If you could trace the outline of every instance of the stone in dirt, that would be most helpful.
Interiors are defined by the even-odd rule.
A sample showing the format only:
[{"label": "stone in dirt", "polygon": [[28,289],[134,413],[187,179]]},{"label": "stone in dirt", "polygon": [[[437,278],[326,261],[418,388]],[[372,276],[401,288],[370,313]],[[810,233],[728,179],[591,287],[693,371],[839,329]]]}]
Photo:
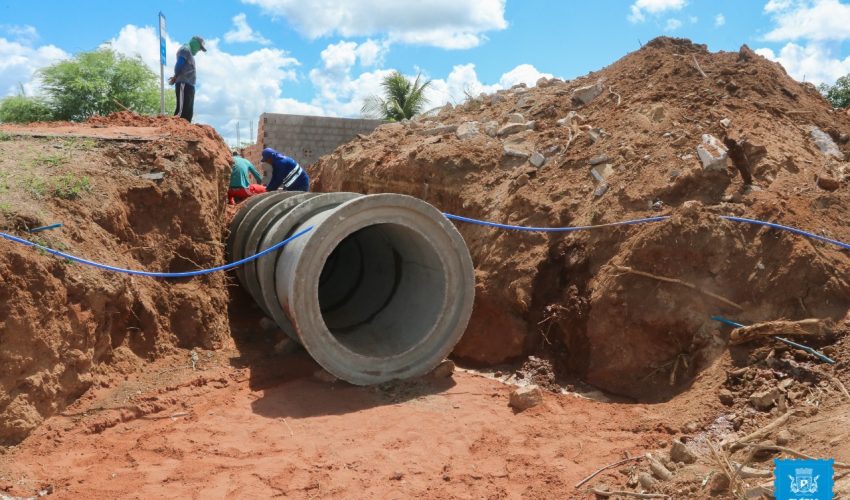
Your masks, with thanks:
[{"label": "stone in dirt", "polygon": [[731,121],[729,118],[725,118],[721,120],[720,119],[720,124],[725,128],[729,128],[730,124],[731,126]]},{"label": "stone in dirt", "polygon": [[717,495],[725,492],[729,489],[730,483],[730,479],[727,473],[719,472],[712,475],[709,481],[709,490],[712,495]]},{"label": "stone in dirt", "polygon": [[793,435],[787,429],[783,429],[778,432],[775,439],[777,445],[784,446],[790,443],[793,439]]},{"label": "stone in dirt", "polygon": [[525,123],[526,121],[525,117],[520,113],[512,113],[508,115],[507,119],[507,123]]},{"label": "stone in dirt", "polygon": [[730,390],[726,389],[721,389],[718,395],[720,402],[725,405],[730,406],[734,403],[734,394]]},{"label": "stone in dirt", "polygon": [[530,155],[529,152],[514,148],[506,144],[503,149],[505,156],[523,159],[528,159]]},{"label": "stone in dirt", "polygon": [[456,368],[455,363],[451,360],[446,359],[441,362],[430,374],[435,378],[447,378],[452,376]]},{"label": "stone in dirt", "polygon": [[707,170],[726,170],[726,161],[728,156],[727,149],[720,140],[709,134],[702,135],[702,144],[697,146],[697,154],[702,163],[703,168]]},{"label": "stone in dirt", "polygon": [[749,402],[753,407],[761,411],[767,411],[775,404],[782,392],[777,388],[775,387],[768,390],[757,392],[750,395]]},{"label": "stone in dirt", "polygon": [[546,159],[542,154],[538,152],[534,152],[531,156],[529,162],[534,166],[539,168],[540,167],[545,163]]},{"label": "stone in dirt", "polygon": [[427,136],[431,136],[442,135],[455,132],[459,126],[453,125],[444,125],[431,128],[421,130],[417,131],[418,134]]},{"label": "stone in dirt", "polygon": [[518,188],[523,186],[527,184],[530,180],[529,174],[523,173],[516,178],[514,182],[515,182],[515,186]]},{"label": "stone in dirt", "polygon": [[518,388],[511,392],[509,400],[509,406],[519,411],[523,411],[538,405],[542,403],[543,399],[543,394],[541,389],[536,385],[530,385],[528,386]]},{"label": "stone in dirt", "polygon": [[497,135],[499,127],[497,121],[489,121],[484,124],[484,131],[488,136],[493,137]]},{"label": "stone in dirt", "polygon": [[658,479],[664,481],[671,479],[673,476],[672,472],[663,464],[659,461],[651,456],[652,455],[647,454],[647,457],[652,475]]},{"label": "stone in dirt", "polygon": [[502,137],[510,135],[526,130],[527,128],[525,123],[511,123],[502,127],[498,130],[497,135]]},{"label": "stone in dirt", "polygon": [[478,135],[479,133],[479,123],[476,121],[470,121],[462,124],[457,128],[456,135],[459,139],[464,140],[469,139]]},{"label": "stone in dirt", "polygon": [[816,183],[819,188],[829,191],[834,191],[840,188],[840,182],[832,177],[827,175],[818,175]]},{"label": "stone in dirt", "polygon": [[593,157],[588,161],[591,166],[609,162],[610,160],[609,156],[604,154],[600,155],[598,155]]},{"label": "stone in dirt", "polygon": [[658,483],[658,481],[652,477],[649,473],[645,472],[639,472],[637,479],[639,485],[646,490],[652,490]]},{"label": "stone in dirt", "polygon": [[650,118],[655,122],[659,122],[663,121],[666,115],[666,110],[663,104],[657,102],[651,109],[650,114]]},{"label": "stone in dirt", "polygon": [[696,462],[697,458],[696,454],[692,451],[681,441],[677,439],[672,441],[670,452],[670,459],[674,462],[679,462],[689,464]]},{"label": "stone in dirt", "polygon": [[815,126],[811,126],[809,129],[810,134],[815,143],[823,155],[830,156],[842,161],[844,160],[844,155],[832,139],[830,135]]},{"label": "stone in dirt", "polygon": [[572,92],[572,102],[576,105],[586,105],[589,103],[601,94],[604,88],[602,79],[599,79],[595,84],[578,88]]}]

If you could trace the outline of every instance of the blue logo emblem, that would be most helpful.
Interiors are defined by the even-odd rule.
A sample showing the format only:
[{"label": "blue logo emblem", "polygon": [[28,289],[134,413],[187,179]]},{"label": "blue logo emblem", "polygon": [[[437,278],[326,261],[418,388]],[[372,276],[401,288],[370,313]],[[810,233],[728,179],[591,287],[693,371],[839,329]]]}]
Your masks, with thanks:
[{"label": "blue logo emblem", "polygon": [[775,467],[774,473],[775,479],[775,500],[831,500],[833,496],[833,466],[834,460],[809,460],[787,459],[774,459]]}]

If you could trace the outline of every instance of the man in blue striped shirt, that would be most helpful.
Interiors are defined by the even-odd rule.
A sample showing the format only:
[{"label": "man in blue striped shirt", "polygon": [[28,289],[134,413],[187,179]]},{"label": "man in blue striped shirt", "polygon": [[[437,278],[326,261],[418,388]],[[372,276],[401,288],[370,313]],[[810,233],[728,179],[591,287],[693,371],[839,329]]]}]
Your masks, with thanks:
[{"label": "man in blue striped shirt", "polygon": [[309,177],[306,171],[300,167],[298,163],[293,159],[282,154],[271,148],[265,148],[262,152],[262,162],[271,165],[272,169],[272,176],[266,187],[266,191],[273,191],[278,189],[282,189],[286,191],[309,191]]}]

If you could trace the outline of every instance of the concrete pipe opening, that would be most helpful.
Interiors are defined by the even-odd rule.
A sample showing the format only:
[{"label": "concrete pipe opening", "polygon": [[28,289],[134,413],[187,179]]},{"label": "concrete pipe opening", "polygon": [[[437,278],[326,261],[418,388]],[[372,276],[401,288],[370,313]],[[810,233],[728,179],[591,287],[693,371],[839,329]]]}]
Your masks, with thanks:
[{"label": "concrete pipe opening", "polygon": [[364,356],[383,357],[397,355],[410,349],[424,337],[436,322],[446,300],[446,278],[438,250],[432,246],[425,237],[405,226],[396,224],[377,224],[361,229],[343,239],[326,260],[319,279],[318,300],[323,321],[337,342],[354,353]]},{"label": "concrete pipe opening", "polygon": [[448,355],[463,334],[471,314],[474,295],[473,265],[465,243],[455,227],[435,207],[415,198],[397,194],[360,195],[333,193],[320,195],[290,207],[295,200],[281,200],[260,209],[272,211],[280,204],[274,217],[250,216],[239,219],[239,224],[262,225],[267,227],[231,228],[231,234],[264,234],[259,247],[253,238],[241,238],[234,242],[235,254],[249,255],[309,226],[314,229],[281,249],[258,260],[255,273],[240,273],[239,278],[249,290],[260,291],[263,302],[281,328],[293,335],[322,367],[339,378],[358,385],[366,385],[427,374]]}]

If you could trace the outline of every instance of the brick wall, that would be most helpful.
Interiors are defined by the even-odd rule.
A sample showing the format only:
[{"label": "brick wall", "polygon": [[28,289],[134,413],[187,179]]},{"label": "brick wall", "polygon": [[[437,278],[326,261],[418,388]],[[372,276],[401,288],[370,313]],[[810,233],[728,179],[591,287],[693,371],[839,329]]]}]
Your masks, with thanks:
[{"label": "brick wall", "polygon": [[269,147],[295,159],[302,167],[307,167],[323,156],[332,152],[341,145],[355,138],[359,134],[368,134],[384,122],[380,120],[357,119],[265,113],[259,118],[257,144],[244,149],[245,157],[258,166],[262,149]]}]

